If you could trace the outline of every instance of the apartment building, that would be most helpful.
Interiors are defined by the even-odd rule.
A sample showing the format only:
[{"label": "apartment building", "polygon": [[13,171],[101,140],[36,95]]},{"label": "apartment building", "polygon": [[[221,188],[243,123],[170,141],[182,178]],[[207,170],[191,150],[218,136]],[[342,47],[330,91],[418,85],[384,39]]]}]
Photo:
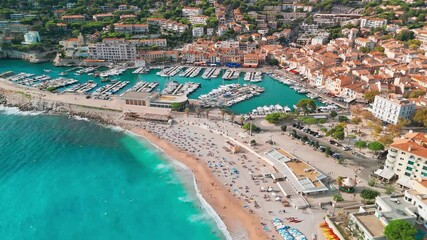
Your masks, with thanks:
[{"label": "apartment building", "polygon": [[206,25],[207,23],[207,21],[209,17],[205,16],[191,16],[190,15],[189,20],[192,25]]},{"label": "apartment building", "polygon": [[195,38],[202,37],[204,34],[204,28],[202,27],[195,27],[192,29],[192,33],[193,37],[197,37]]},{"label": "apartment building", "polygon": [[386,19],[378,18],[361,18],[360,21],[360,27],[363,28],[378,28],[386,25],[387,24],[387,20]]},{"label": "apartment building", "polygon": [[356,38],[355,41],[355,45],[359,47],[364,47],[372,50],[375,46],[375,42],[369,39],[365,38]]},{"label": "apartment building", "polygon": [[61,17],[62,20],[68,23],[75,22],[85,21],[85,17],[82,15],[65,15]]},{"label": "apartment building", "polygon": [[136,59],[137,55],[136,46],[130,43],[123,39],[113,38],[106,38],[101,42],[88,45],[89,51],[89,57],[93,59],[99,59],[111,61],[125,61],[132,60]]},{"label": "apartment building", "polygon": [[179,53],[178,51],[141,51],[143,52],[138,52],[138,57],[144,59],[147,63],[162,62],[174,62],[178,61]]},{"label": "apartment building", "polygon": [[401,185],[405,185],[402,180],[409,179],[415,179],[423,177],[427,177],[427,136],[423,133],[412,132],[410,131],[401,138],[395,139],[393,143],[390,146],[385,164],[385,170],[392,171],[399,179]]},{"label": "apartment building", "polygon": [[117,32],[127,34],[141,34],[149,32],[149,28],[147,24],[131,24],[115,23],[114,26],[114,31]]},{"label": "apartment building", "polygon": [[393,124],[397,124],[400,118],[407,119],[411,119],[414,113],[415,109],[415,104],[411,103],[406,99],[402,99],[398,97],[394,98],[390,96],[388,97],[376,96],[373,105],[372,112],[375,117],[385,122]]},{"label": "apartment building", "polygon": [[151,46],[166,47],[167,45],[167,40],[165,39],[142,39],[144,40],[139,40],[139,45],[146,46]]},{"label": "apartment building", "polygon": [[200,15],[204,12],[203,11],[201,8],[189,7],[184,7],[182,10],[182,15],[185,17],[195,16]]}]

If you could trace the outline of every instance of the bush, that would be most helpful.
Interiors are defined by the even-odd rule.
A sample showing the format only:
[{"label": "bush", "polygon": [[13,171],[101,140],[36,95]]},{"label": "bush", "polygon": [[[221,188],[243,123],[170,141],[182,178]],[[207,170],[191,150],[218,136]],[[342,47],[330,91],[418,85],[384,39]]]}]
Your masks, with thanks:
[{"label": "bush", "polygon": [[261,129],[257,126],[254,124],[249,123],[245,123],[242,127],[244,129],[248,131],[257,132],[259,132]]},{"label": "bush", "polygon": [[348,122],[349,121],[348,117],[344,116],[338,116],[338,121],[341,122]]},{"label": "bush", "polygon": [[287,125],[282,125],[281,127],[281,131],[286,132],[287,128]]},{"label": "bush", "polygon": [[344,201],[343,197],[341,196],[343,195],[338,194],[334,194],[333,196],[333,200],[337,202]]},{"label": "bush", "polygon": [[376,197],[380,195],[380,193],[378,191],[370,189],[365,189],[361,191],[360,196],[365,200],[372,200],[376,198]]}]

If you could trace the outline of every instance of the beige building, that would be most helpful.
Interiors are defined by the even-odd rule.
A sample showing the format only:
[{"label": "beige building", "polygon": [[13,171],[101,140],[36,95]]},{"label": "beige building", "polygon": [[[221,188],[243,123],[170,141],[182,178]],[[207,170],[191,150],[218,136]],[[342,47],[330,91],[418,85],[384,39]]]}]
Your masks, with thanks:
[{"label": "beige building", "polygon": [[150,93],[138,92],[134,92],[130,91],[125,93],[121,97],[122,101],[127,105],[143,106],[148,107],[167,108],[171,108],[175,104],[180,104],[183,109],[188,103],[188,99],[186,96],[164,95],[154,92]]},{"label": "beige building", "polygon": [[136,46],[130,43],[123,39],[113,38],[109,38],[102,41],[102,42],[91,44],[89,46],[89,57],[93,59],[101,59],[111,61],[122,61],[135,60],[137,56]]}]

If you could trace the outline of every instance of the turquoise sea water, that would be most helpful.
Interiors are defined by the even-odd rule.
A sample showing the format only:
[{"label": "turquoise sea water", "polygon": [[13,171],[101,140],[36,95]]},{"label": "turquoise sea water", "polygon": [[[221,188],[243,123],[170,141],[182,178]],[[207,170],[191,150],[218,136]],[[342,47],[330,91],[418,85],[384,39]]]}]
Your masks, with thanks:
[{"label": "turquoise sea water", "polygon": [[198,239],[216,240],[224,238],[212,218],[202,209],[194,193],[184,186],[182,178],[177,176],[170,163],[153,147],[123,132],[103,127],[87,121],[71,119],[63,116],[47,116],[43,115],[29,116],[11,114],[10,109],[0,108],[0,231],[0,238],[8,240],[35,239],[51,240],[64,239]]},{"label": "turquoise sea water", "polygon": [[[275,80],[268,75],[264,75],[264,80],[259,83],[250,83],[262,86],[265,88],[265,92],[259,96],[237,104],[232,106],[230,109],[236,113],[247,113],[259,106],[280,104],[291,107],[303,98],[307,98],[305,94],[299,94],[287,86]],[[7,71],[12,71],[16,73],[24,72],[37,74],[39,75],[44,74],[49,75],[52,77],[59,77],[59,73],[70,68],[68,67],[56,67],[49,63],[34,64],[20,60],[8,60],[4,59],[0,61],[0,73]],[[216,88],[221,84],[242,83],[240,84],[248,83],[243,80],[245,74],[241,73],[238,80],[225,81],[221,80],[222,72],[217,79],[212,79],[208,80],[201,78],[203,71],[203,69],[198,77],[192,78],[181,77],[177,75],[173,77],[173,80],[183,83],[191,81],[201,83],[201,87],[191,94],[190,93],[189,98],[194,99],[198,98],[200,95],[205,94]],[[166,82],[170,79],[156,75],[157,70],[153,70],[146,74],[132,74],[132,70],[128,70],[124,74],[117,77],[118,80],[123,80],[130,81],[130,84],[120,91],[119,94],[130,88],[138,81],[143,80],[149,82],[153,82],[155,81],[160,83],[156,90],[163,89]],[[75,76],[72,72],[67,76],[76,79],[82,82],[93,80],[98,83],[98,87],[107,84],[105,83],[101,83],[100,78],[97,78],[83,74],[79,76]],[[53,71],[48,73],[44,72],[44,69],[49,69]]]}]

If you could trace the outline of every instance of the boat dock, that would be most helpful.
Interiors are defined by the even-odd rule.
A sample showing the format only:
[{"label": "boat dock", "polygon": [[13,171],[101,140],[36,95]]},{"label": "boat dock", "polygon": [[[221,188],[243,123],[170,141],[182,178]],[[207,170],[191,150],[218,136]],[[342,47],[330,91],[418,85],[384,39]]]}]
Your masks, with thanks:
[{"label": "boat dock", "polygon": [[108,96],[112,94],[114,94],[129,84],[129,81],[116,81],[116,82],[109,84],[108,84],[97,89],[95,91],[92,95],[96,97],[103,96]]},{"label": "boat dock", "polygon": [[46,81],[51,80],[51,77],[46,75],[43,75],[35,76],[35,74],[21,73],[18,74],[7,78],[6,79],[8,80],[18,84],[28,86],[32,86],[37,83],[45,82]]},{"label": "boat dock", "polygon": [[184,68],[181,66],[174,66],[176,67],[166,68],[161,71],[157,74],[163,77],[174,76]]},{"label": "boat dock", "polygon": [[74,79],[64,78],[60,77],[52,80],[46,81],[32,85],[42,90],[46,90],[50,91],[55,90],[59,88],[64,87],[71,85],[72,85],[78,82],[79,81]]},{"label": "boat dock", "polygon": [[146,67],[141,67],[136,69],[131,73],[136,74],[143,74],[147,72],[148,71]]},{"label": "boat dock", "polygon": [[138,82],[131,88],[127,91],[141,92],[145,92],[147,93],[152,91],[160,84],[157,82],[149,82],[141,81],[139,82]]},{"label": "boat dock", "polygon": [[200,67],[189,67],[191,68],[187,68],[184,72],[179,75],[179,76],[188,77],[192,78],[197,76],[200,72],[203,69]]},{"label": "boat dock", "polygon": [[206,107],[229,107],[233,105],[259,95],[264,92],[264,88],[256,85],[250,85],[230,84],[222,85],[218,88],[213,90],[207,94],[201,95],[199,98],[201,106]]},{"label": "boat dock", "polygon": [[246,72],[245,74],[244,81],[257,82],[261,82],[262,80],[262,72]]},{"label": "boat dock", "polygon": [[221,77],[225,80],[231,80],[239,78],[240,74],[240,72],[233,70],[227,69],[223,76]]},{"label": "boat dock", "polygon": [[181,96],[186,96],[193,92],[201,86],[201,84],[200,83],[188,82],[181,84],[175,81],[170,81],[172,82],[168,82],[162,92],[162,94],[167,94]]},{"label": "boat dock", "polygon": [[110,69],[105,71],[101,73],[100,72],[100,77],[103,77],[114,76],[120,75],[125,71],[127,70],[124,68],[112,68],[114,69]]},{"label": "boat dock", "polygon": [[88,81],[88,82],[75,85],[72,87],[68,89],[64,90],[64,92],[71,92],[82,93],[86,93],[90,91],[96,87],[97,85],[98,84],[92,81]]}]

